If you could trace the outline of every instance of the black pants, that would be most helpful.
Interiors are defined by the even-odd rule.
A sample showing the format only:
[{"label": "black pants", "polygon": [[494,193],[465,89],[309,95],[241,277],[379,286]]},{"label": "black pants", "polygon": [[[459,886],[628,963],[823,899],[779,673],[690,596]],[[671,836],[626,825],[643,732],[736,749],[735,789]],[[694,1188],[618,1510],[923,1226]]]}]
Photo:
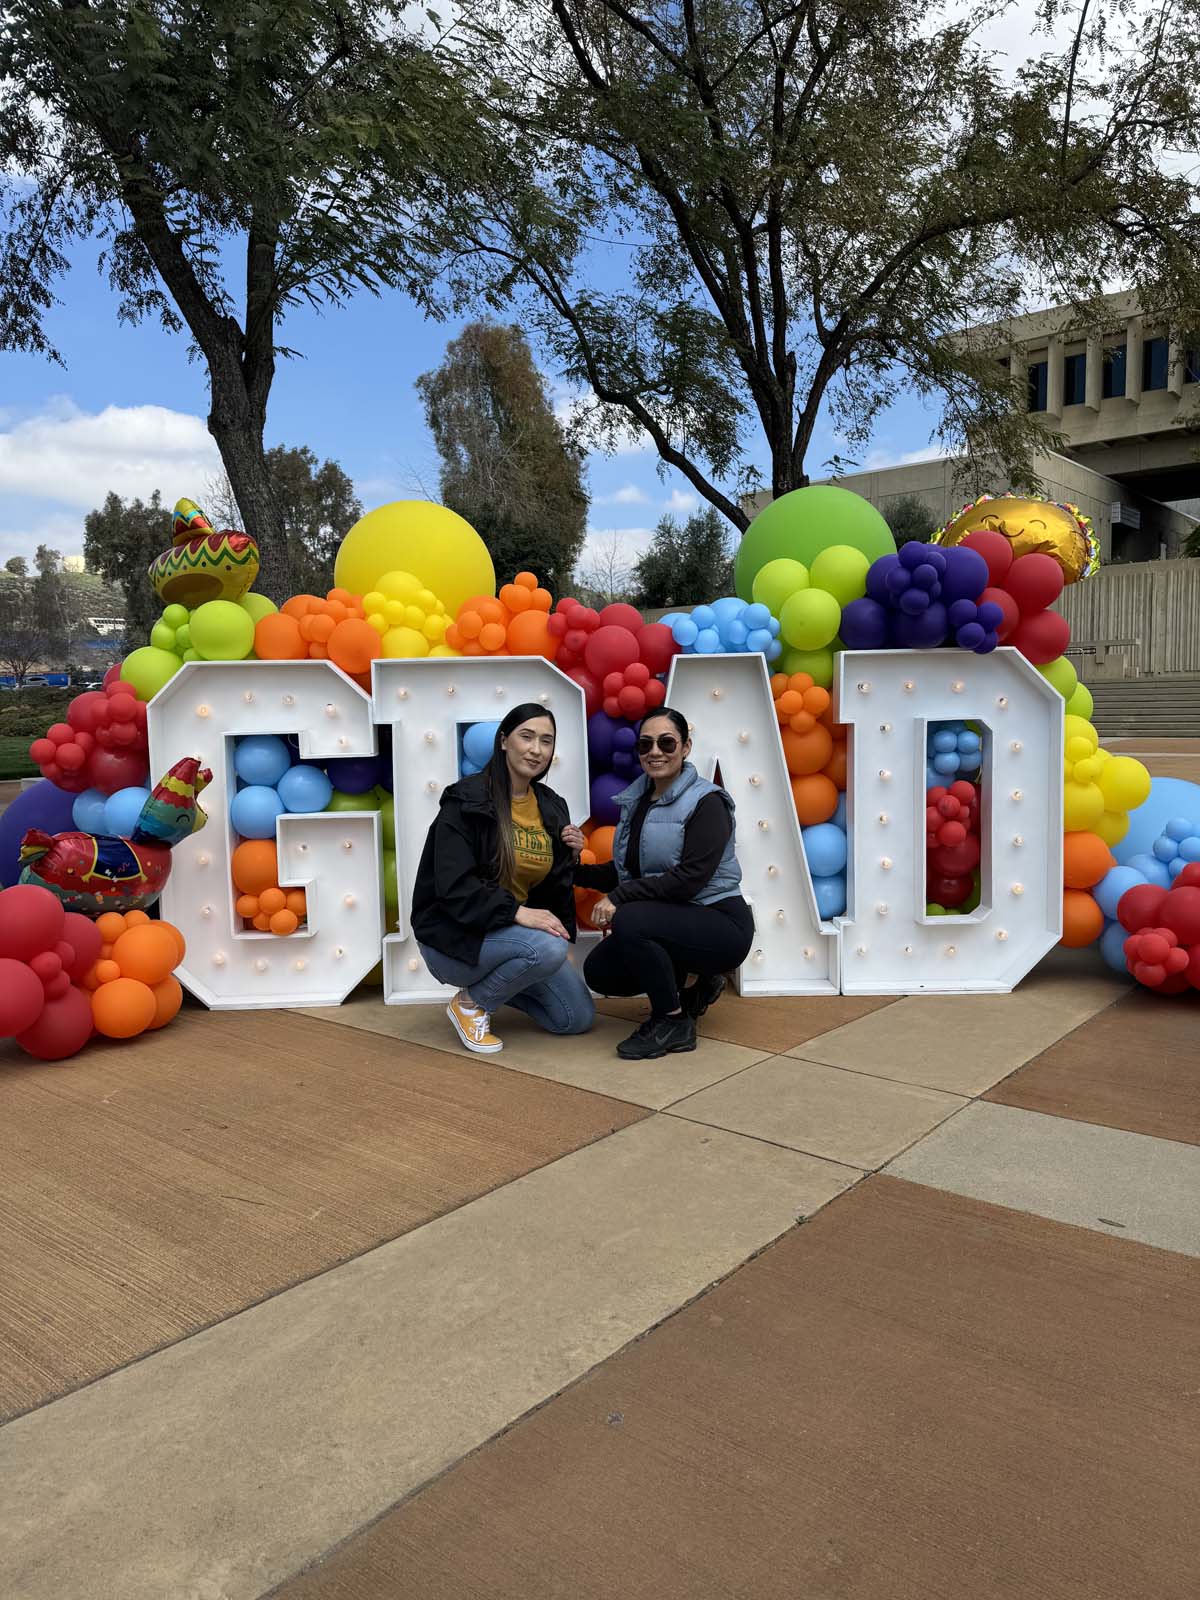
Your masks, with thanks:
[{"label": "black pants", "polygon": [[663,1016],[679,1007],[679,990],[689,973],[706,976],[726,973],[742,964],[752,946],[754,931],[753,914],[743,898],[735,896],[711,906],[638,900],[618,907],[609,934],[587,955],[583,977],[594,992],[610,996],[631,996],[644,993],[649,997],[653,1014]]}]

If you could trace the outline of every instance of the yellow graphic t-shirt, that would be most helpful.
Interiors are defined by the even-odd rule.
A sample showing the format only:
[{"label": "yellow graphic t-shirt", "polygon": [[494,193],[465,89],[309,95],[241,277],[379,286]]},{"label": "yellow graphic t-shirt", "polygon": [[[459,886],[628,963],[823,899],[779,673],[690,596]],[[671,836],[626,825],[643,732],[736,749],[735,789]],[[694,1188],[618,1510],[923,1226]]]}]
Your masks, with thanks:
[{"label": "yellow graphic t-shirt", "polygon": [[553,850],[551,838],[543,825],[535,794],[531,790],[522,800],[513,799],[511,803],[514,853],[514,880],[506,885],[520,905],[525,903],[531,890],[545,878],[552,866]]}]

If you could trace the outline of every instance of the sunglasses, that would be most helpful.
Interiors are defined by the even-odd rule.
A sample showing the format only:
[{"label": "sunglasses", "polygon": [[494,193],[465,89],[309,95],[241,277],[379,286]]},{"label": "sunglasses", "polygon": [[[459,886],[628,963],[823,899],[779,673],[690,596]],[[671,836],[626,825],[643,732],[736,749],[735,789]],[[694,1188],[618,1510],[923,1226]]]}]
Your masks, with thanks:
[{"label": "sunglasses", "polygon": [[651,736],[642,736],[638,738],[636,746],[637,751],[640,756],[645,756],[654,750],[656,746],[664,755],[669,755],[675,752],[679,747],[679,740],[674,734],[666,734],[657,737]]}]

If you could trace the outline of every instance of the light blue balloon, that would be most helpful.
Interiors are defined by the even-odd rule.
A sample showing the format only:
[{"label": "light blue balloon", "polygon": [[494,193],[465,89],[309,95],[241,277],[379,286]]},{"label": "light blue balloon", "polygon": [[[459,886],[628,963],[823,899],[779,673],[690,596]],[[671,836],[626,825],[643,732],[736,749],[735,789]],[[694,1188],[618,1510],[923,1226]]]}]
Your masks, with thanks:
[{"label": "light blue balloon", "polygon": [[749,629],[770,628],[771,614],[768,607],[759,601],[746,606],[741,619]]},{"label": "light blue balloon", "polygon": [[1152,852],[1160,861],[1171,862],[1179,853],[1179,847],[1176,841],[1162,834],[1152,845]]},{"label": "light blue balloon", "polygon": [[734,651],[739,651],[746,648],[749,632],[744,623],[739,619],[732,619],[725,622],[721,631],[726,647]]},{"label": "light blue balloon", "polygon": [[824,877],[814,876],[813,883],[819,916],[825,921],[844,914],[846,907],[846,877],[844,871],[833,875]]},{"label": "light blue balloon", "polygon": [[1172,883],[1188,863],[1181,857],[1177,857],[1167,862],[1167,869]]},{"label": "light blue balloon", "polygon": [[264,785],[252,785],[239,791],[232,800],[230,811],[231,819],[235,831],[243,838],[256,839],[274,839],[276,819],[284,812],[284,805],[275,789]]},{"label": "light blue balloon", "polygon": [[283,774],[277,785],[277,792],[284,809],[293,813],[317,813],[325,811],[333,792],[333,783],[326,773],[316,766],[298,763]]},{"label": "light blue balloon", "polygon": [[693,648],[696,654],[713,654],[720,653],[722,649],[720,635],[715,627],[705,627],[700,630],[696,637]]},{"label": "light blue balloon", "polygon": [[1130,936],[1120,923],[1113,921],[1105,929],[1099,942],[1099,948],[1103,959],[1110,968],[1128,977],[1129,975],[1123,947],[1125,939]]},{"label": "light blue balloon", "polygon": [[1092,891],[1094,897],[1107,918],[1115,918],[1117,914],[1117,906],[1122,895],[1130,889],[1146,882],[1141,873],[1129,865],[1117,865],[1109,870]]},{"label": "light blue balloon", "polygon": [[960,761],[957,752],[946,752],[935,755],[932,765],[937,773],[947,776],[957,773],[960,766]]},{"label": "light blue balloon", "polygon": [[126,838],[133,832],[141,812],[151,793],[148,787],[132,786],[117,791],[106,799],[104,806],[103,833]]},{"label": "light blue balloon", "polygon": [[685,650],[694,644],[700,629],[691,616],[686,616],[678,619],[672,628],[674,640]]},{"label": "light blue balloon", "polygon": [[699,630],[715,627],[717,619],[714,609],[708,605],[701,605],[694,608],[691,614],[691,618]]},{"label": "light blue balloon", "polygon": [[1149,853],[1143,853],[1133,857],[1123,864],[1133,867],[1142,875],[1146,882],[1166,888],[1170,885],[1170,876],[1165,864],[1155,856]]},{"label": "light blue balloon", "polygon": [[72,817],[76,828],[84,833],[103,834],[106,830],[104,820],[106,797],[93,787],[77,794],[72,807]]},{"label": "light blue balloon", "polygon": [[847,795],[844,791],[839,794],[836,808],[831,821],[844,832],[848,833],[847,802]]},{"label": "light blue balloon", "polygon": [[233,761],[235,773],[248,785],[275,786],[291,764],[289,748],[283,738],[272,735],[250,735],[237,740]]},{"label": "light blue balloon", "polygon": [[1126,836],[1112,849],[1119,862],[1128,862],[1134,857],[1151,849],[1154,839],[1160,835],[1168,822],[1186,816],[1200,818],[1200,785],[1176,778],[1157,777],[1152,779],[1149,798],[1130,814],[1130,826]]},{"label": "light blue balloon", "polygon": [[956,741],[958,750],[963,753],[980,751],[981,741],[978,734],[970,730],[964,730],[958,733]]},{"label": "light blue balloon", "polygon": [[958,736],[951,730],[945,729],[932,733],[931,748],[934,753],[955,752],[958,748]]},{"label": "light blue balloon", "polygon": [[1162,832],[1172,840],[1181,841],[1194,834],[1200,834],[1200,823],[1181,817],[1168,820]]},{"label": "light blue balloon", "polygon": [[673,629],[674,625],[680,618],[681,613],[668,612],[658,619],[661,624]]},{"label": "light blue balloon", "polygon": [[751,629],[746,636],[745,647],[747,652],[752,653],[767,652],[775,641],[769,631],[765,627]]},{"label": "light blue balloon", "polygon": [[1200,861],[1200,831],[1180,841],[1179,852],[1180,858],[1186,862]]},{"label": "light blue balloon", "polygon": [[460,777],[465,777],[473,775],[482,770],[479,766],[472,762],[464,756],[460,761],[459,767],[460,773]]},{"label": "light blue balloon", "polygon": [[782,641],[777,638],[773,638],[765,654],[768,662],[773,662],[779,659],[783,652],[783,646]]},{"label": "light blue balloon", "polygon": [[802,836],[805,853],[811,874],[815,877],[830,877],[843,871],[847,861],[847,842],[845,832],[831,821],[802,828]]},{"label": "light blue balloon", "polygon": [[740,617],[745,610],[747,603],[737,596],[718,598],[709,608],[718,623]]},{"label": "light blue balloon", "polygon": [[474,723],[464,730],[462,742],[463,754],[472,764],[476,770],[480,770],[491,759],[499,723],[496,719]]}]

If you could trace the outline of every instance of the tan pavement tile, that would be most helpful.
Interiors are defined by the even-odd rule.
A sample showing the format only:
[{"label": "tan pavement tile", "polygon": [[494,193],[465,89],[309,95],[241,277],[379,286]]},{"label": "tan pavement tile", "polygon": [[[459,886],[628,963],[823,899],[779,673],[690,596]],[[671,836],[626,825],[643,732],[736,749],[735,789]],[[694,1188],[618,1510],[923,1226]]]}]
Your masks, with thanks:
[{"label": "tan pavement tile", "polygon": [[[504,1009],[493,1023],[504,1044],[503,1053],[487,1058],[489,1063],[658,1110],[685,1096],[740,1071],[772,1053],[766,1048],[750,1048],[714,1039],[700,1039],[696,1051],[647,1062],[627,1063],[615,1055],[615,1045],[631,1031],[631,1021],[598,1014],[593,1028],[586,1034],[566,1038],[545,1033],[521,1013]],[[356,996],[341,1007],[306,1010],[303,1015],[441,1050],[469,1060],[441,1006],[385,1006],[377,996]]]},{"label": "tan pavement tile", "polygon": [[37,1600],[253,1600],[666,1316],[858,1179],[851,1169],[676,1118],[658,1116],[640,1123],[0,1429],[4,1513],[0,1544],[0,1596]]},{"label": "tan pavement tile", "polygon": [[872,1171],[969,1102],[962,1097],[846,1071],[787,1056],[777,1056],[675,1105],[670,1113],[770,1141]]}]

